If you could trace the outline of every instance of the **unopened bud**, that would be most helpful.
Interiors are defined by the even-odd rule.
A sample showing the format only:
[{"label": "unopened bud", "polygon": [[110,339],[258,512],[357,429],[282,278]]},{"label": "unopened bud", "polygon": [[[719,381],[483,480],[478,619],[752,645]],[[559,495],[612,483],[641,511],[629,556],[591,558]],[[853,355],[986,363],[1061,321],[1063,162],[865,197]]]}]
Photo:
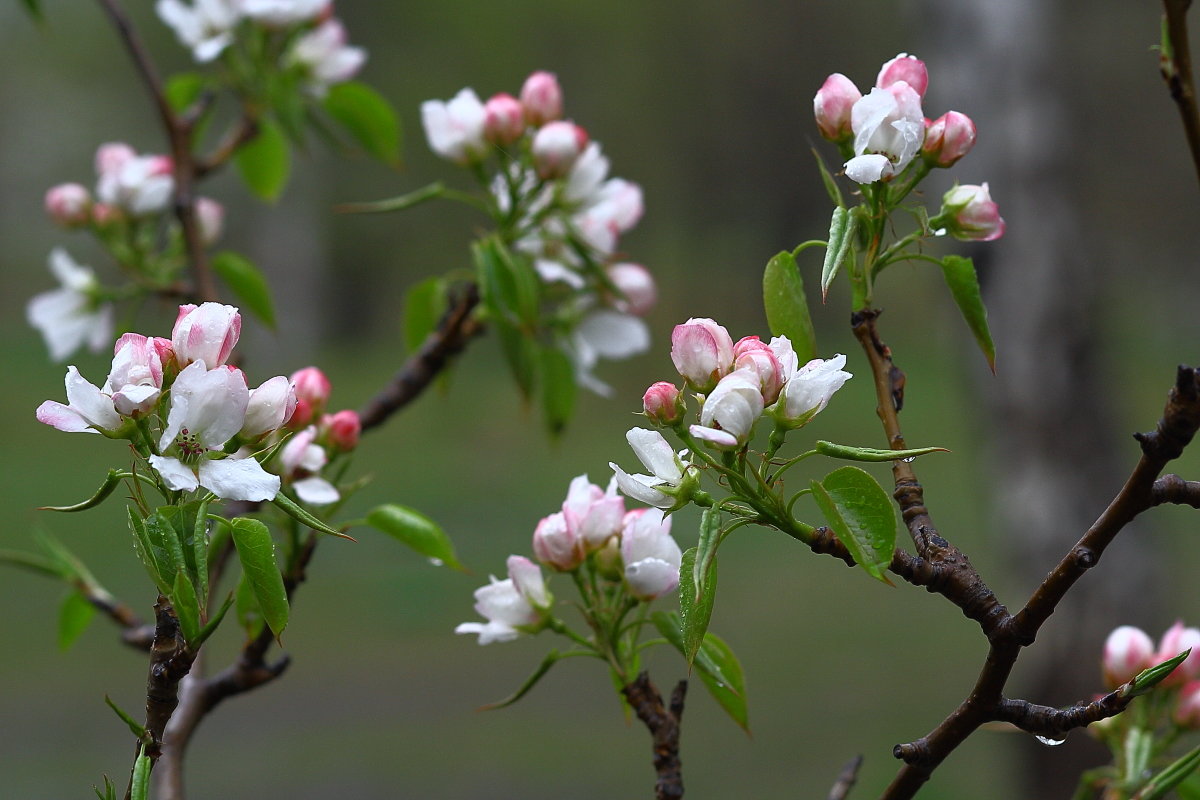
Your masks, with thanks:
[{"label": "unopened bud", "polygon": [[853,136],[851,125],[851,109],[862,97],[861,93],[850,79],[839,73],[834,73],[827,78],[813,100],[814,114],[820,133],[825,139],[836,142],[846,140]]},{"label": "unopened bud", "polygon": [[943,224],[952,236],[961,240],[991,241],[1000,238],[1005,230],[1005,223],[999,213],[997,204],[991,199],[987,183],[980,185],[959,185],[952,188],[943,196],[943,207],[941,212],[932,224],[936,228]]},{"label": "unopened bud", "polygon": [[1105,642],[1102,663],[1105,682],[1111,688],[1115,688],[1131,680],[1144,670],[1156,663],[1154,656],[1154,645],[1150,637],[1139,628],[1132,626],[1121,626],[1111,632]]},{"label": "unopened bud", "polygon": [[1153,658],[1154,663],[1163,662],[1187,650],[1192,650],[1189,655],[1171,674],[1164,678],[1160,685],[1165,687],[1181,685],[1191,680],[1200,678],[1200,629],[1185,627],[1181,621],[1177,621],[1163,636],[1157,652]]},{"label": "unopened bud", "polygon": [[661,381],[653,384],[648,388],[643,397],[643,405],[646,416],[656,425],[671,426],[683,419],[686,409],[682,394],[672,383]]},{"label": "unopened bud", "polygon": [[693,318],[684,323],[676,326],[672,333],[671,358],[680,375],[698,391],[706,393],[712,390],[718,380],[730,372],[733,365],[733,341],[725,328],[708,318]]},{"label": "unopened bud", "polygon": [[934,166],[944,168],[951,166],[968,153],[976,142],[976,128],[971,119],[965,115],[955,111],[949,111],[927,126],[922,152],[927,161]]},{"label": "unopened bud", "polygon": [[899,81],[904,81],[916,91],[922,98],[925,94],[928,84],[928,74],[924,62],[913,56],[901,53],[883,65],[877,77],[876,86],[880,88],[885,88]]},{"label": "unopened bud", "polygon": [[322,426],[326,431],[330,444],[341,451],[347,452],[353,450],[357,446],[361,432],[361,421],[357,411],[346,409],[324,417],[322,421]]},{"label": "unopened bud", "polygon": [[484,105],[485,120],[484,125],[484,137],[490,142],[503,146],[511,144],[520,138],[525,133],[524,109],[517,99],[506,93],[499,93],[490,98]]},{"label": "unopened bud", "polygon": [[533,126],[541,126],[562,116],[563,102],[562,92],[556,77],[552,72],[538,71],[531,74],[524,83],[520,93],[520,100],[526,120]]},{"label": "unopened bud", "polygon": [[65,183],[53,187],[46,192],[44,204],[46,212],[54,222],[69,227],[79,226],[88,222],[91,216],[91,195],[85,187],[76,183]]},{"label": "unopened bud", "polygon": [[583,128],[569,121],[552,121],[541,127],[534,136],[532,144],[532,154],[535,167],[540,177],[545,179],[560,178],[567,175],[588,142],[588,135]]},{"label": "unopened bud", "polygon": [[608,277],[621,295],[614,303],[619,310],[639,316],[645,314],[656,304],[657,292],[653,277],[644,266],[633,263],[624,262],[611,265],[606,270]]},{"label": "unopened bud", "polygon": [[220,237],[223,229],[224,209],[220,203],[207,197],[201,197],[196,200],[195,208],[196,216],[199,227],[201,240],[207,245],[213,245]]},{"label": "unopened bud", "polygon": [[582,562],[585,556],[584,542],[568,524],[563,512],[557,512],[544,518],[538,523],[533,536],[533,548],[535,555],[540,562],[558,571],[570,571],[576,569]]}]

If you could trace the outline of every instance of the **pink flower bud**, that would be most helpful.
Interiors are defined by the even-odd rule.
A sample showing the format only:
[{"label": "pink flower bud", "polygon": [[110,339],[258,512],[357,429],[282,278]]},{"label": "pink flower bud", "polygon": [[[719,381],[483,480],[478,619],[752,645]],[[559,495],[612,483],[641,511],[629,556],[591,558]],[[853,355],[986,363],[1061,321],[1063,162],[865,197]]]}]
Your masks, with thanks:
[{"label": "pink flower bud", "polygon": [[939,216],[951,235],[961,240],[991,241],[1001,237],[1005,230],[1005,223],[999,214],[997,204],[990,198],[988,183],[980,185],[956,185],[943,196],[943,209]]},{"label": "pink flower bud", "polygon": [[533,549],[538,561],[558,571],[570,571],[576,569],[582,562],[585,556],[584,541],[568,524],[564,512],[557,512],[544,518],[538,523],[533,536]]},{"label": "pink flower bud", "polygon": [[1132,626],[1121,626],[1111,632],[1105,642],[1102,663],[1104,678],[1108,686],[1113,689],[1129,681],[1138,674],[1156,663],[1154,647],[1151,637],[1139,628]]},{"label": "pink flower bud", "polygon": [[976,129],[974,123],[965,115],[955,111],[949,111],[927,126],[922,151],[925,158],[936,167],[946,168],[954,164],[971,150],[976,140]]},{"label": "pink flower bud", "polygon": [[671,358],[680,375],[697,390],[705,393],[711,391],[719,379],[731,371],[733,364],[733,342],[726,329],[709,318],[693,318],[675,327],[672,334]]},{"label": "pink flower bud", "polygon": [[553,599],[545,584],[540,568],[526,557],[513,555],[507,559],[506,564],[510,578],[517,593],[536,609],[547,609],[552,603]]},{"label": "pink flower bud", "polygon": [[646,391],[643,398],[643,407],[646,415],[655,425],[670,426],[676,424],[682,419],[686,410],[681,392],[672,383],[659,381],[653,384]]},{"label": "pink flower bud", "polygon": [[748,370],[757,376],[764,402],[767,406],[777,400],[785,379],[783,367],[776,353],[756,336],[748,336],[736,343],[733,350],[734,358],[734,370]]},{"label": "pink flower bud", "polygon": [[91,195],[85,187],[76,183],[65,183],[53,187],[46,192],[44,204],[46,212],[54,222],[67,227],[82,225],[89,221],[91,209]]},{"label": "pink flower bud", "polygon": [[208,370],[225,364],[240,336],[241,318],[236,307],[207,301],[199,306],[182,305],[172,333],[172,345],[178,366],[182,368],[196,361],[203,361]]},{"label": "pink flower bud", "polygon": [[829,360],[814,359],[799,368],[787,381],[780,394],[780,400],[775,406],[773,412],[778,424],[788,428],[796,428],[804,425],[827,406],[831,398],[853,375],[841,369],[846,365],[846,355],[838,354]]},{"label": "pink flower bud", "polygon": [[1191,653],[1177,668],[1158,685],[1165,687],[1178,686],[1200,677],[1200,628],[1185,628],[1182,621],[1177,621],[1163,636],[1157,653],[1153,658],[1153,663],[1161,663],[1190,649]]},{"label": "pink flower bud", "polygon": [[1176,701],[1176,705],[1172,712],[1172,718],[1176,724],[1182,727],[1192,729],[1200,728],[1200,681],[1190,681],[1184,685]]},{"label": "pink flower bud", "polygon": [[223,229],[224,209],[220,203],[207,197],[201,197],[196,200],[195,211],[201,239],[205,245],[212,245],[219,239]]},{"label": "pink flower bud", "polygon": [[627,515],[624,529],[621,538],[621,552],[625,567],[625,580],[631,595],[641,600],[650,600],[675,590],[679,583],[679,573],[682,554],[678,545],[670,535],[671,517],[664,518],[662,509],[645,509],[635,516]]},{"label": "pink flower bud", "polygon": [[290,377],[298,399],[307,403],[314,412],[323,409],[331,393],[331,383],[322,371],[314,366],[310,366],[294,372]]},{"label": "pink flower bud", "polygon": [[293,414],[297,403],[296,396],[287,377],[275,376],[250,392],[244,420],[240,433],[248,439],[254,439],[283,427]]},{"label": "pink flower bud", "polygon": [[851,127],[851,109],[862,97],[861,93],[850,79],[839,73],[834,73],[827,78],[813,100],[814,114],[820,133],[826,139],[834,142],[849,139],[853,134]]},{"label": "pink flower bud", "polygon": [[620,297],[614,300],[613,304],[618,310],[640,316],[648,312],[656,304],[657,294],[654,280],[648,269],[639,264],[623,262],[611,265],[606,270],[608,277],[620,293]]},{"label": "pink flower bud", "polygon": [[136,152],[128,144],[115,142],[103,144],[98,148],[95,157],[95,169],[98,176],[113,174],[120,170],[125,164],[136,157]]},{"label": "pink flower bud", "polygon": [[536,71],[529,76],[524,83],[520,93],[520,100],[526,119],[530,125],[541,126],[562,116],[563,102],[562,92],[556,77],[552,72]]},{"label": "pink flower bud", "polygon": [[723,377],[705,399],[701,409],[700,424],[690,426],[689,431],[692,435],[703,440],[720,449],[729,450],[739,448],[750,439],[755,424],[764,410],[764,402],[757,377],[751,370],[739,369]]},{"label": "pink flower bud", "polygon": [[521,104],[517,99],[506,93],[498,93],[491,98],[484,104],[484,136],[488,141],[501,146],[509,145],[521,138],[525,131],[524,110]]},{"label": "pink flower bud", "polygon": [[101,229],[106,228],[111,226],[120,220],[122,215],[119,209],[112,205],[97,202],[92,204],[90,211],[92,224]]},{"label": "pink flower bud", "polygon": [[540,128],[534,136],[531,147],[534,164],[539,176],[545,179],[560,178],[566,176],[587,144],[588,138],[586,131],[581,127],[569,121],[552,121]]},{"label": "pink flower bud", "polygon": [[347,452],[353,450],[357,446],[361,432],[361,421],[357,411],[346,409],[324,417],[321,424],[326,430],[330,444],[342,451]]},{"label": "pink flower bud", "polygon": [[925,64],[915,57],[907,54],[901,53],[883,65],[877,77],[876,86],[880,88],[885,88],[899,81],[903,81],[909,84],[921,97],[925,95],[928,84],[928,76]]},{"label": "pink flower bud", "polygon": [[562,510],[566,523],[573,533],[582,540],[584,549],[588,552],[599,550],[610,539],[620,533],[625,512],[624,499],[617,494],[615,482],[610,483],[607,491],[589,482],[585,474],[572,479]]}]

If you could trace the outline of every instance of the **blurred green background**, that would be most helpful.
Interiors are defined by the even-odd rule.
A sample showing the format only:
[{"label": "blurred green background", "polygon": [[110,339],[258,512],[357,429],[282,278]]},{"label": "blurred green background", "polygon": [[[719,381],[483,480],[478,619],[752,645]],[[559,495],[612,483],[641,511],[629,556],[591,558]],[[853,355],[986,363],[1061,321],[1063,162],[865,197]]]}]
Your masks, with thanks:
[{"label": "blurred green background", "polygon": [[[334,406],[359,407],[403,361],[398,310],[405,289],[425,276],[464,266],[478,219],[453,206],[425,206],[400,215],[351,218],[331,215],[334,203],[394,195],[456,172],[427,151],[416,111],[422,99],[451,97],[460,87],[516,93],[526,74],[543,67],[559,74],[569,114],[603,144],[617,174],[644,186],[647,215],[621,245],[659,278],[662,302],[648,318],[656,342],[651,354],[600,371],[616,390],[612,400],[587,396],[564,439],[550,443],[507,379],[494,342],[478,341],[458,365],[447,394],[430,393],[363,443],[355,471],[376,476],[349,513],[386,500],[414,505],[443,523],[474,575],[437,570],[381,536],[322,543],[284,640],[294,662],[282,681],[219,707],[200,729],[187,760],[193,798],[475,798],[648,797],[653,778],[645,729],[626,723],[599,663],[564,661],[516,707],[483,714],[473,709],[510,693],[554,643],[548,635],[483,649],[451,629],[473,615],[471,592],[513,552],[527,552],[535,521],[556,509],[576,473],[606,481],[608,460],[634,464],[623,437],[646,384],[673,375],[667,353],[670,326],[690,316],[715,316],[736,336],[766,332],[759,297],[760,270],[773,253],[826,233],[829,211],[809,148],[835,158],[811,125],[811,96],[830,71],[869,86],[881,62],[904,50],[928,61],[931,117],[952,106],[980,119],[1022,111],[996,89],[999,74],[963,75],[928,36],[937,3],[833,2],[434,2],[339,2],[337,11],[370,58],[362,76],[395,103],[406,125],[405,168],[398,173],[316,149],[300,157],[285,197],[274,209],[257,205],[228,173],[203,189],[229,208],[225,245],[250,254],[270,276],[284,314],[278,337],[247,325],[248,368],[261,377],[318,363],[335,382]],[[891,747],[927,732],[967,693],[986,649],[974,626],[948,604],[910,587],[887,588],[770,532],[745,529],[722,549],[720,601],[711,627],[731,643],[748,674],[752,739],[728,722],[696,683],[688,701],[682,751],[689,797],[824,797],[843,761],[865,754],[857,797],[877,794],[895,770]],[[90,184],[96,145],[118,139],[155,153],[165,147],[145,95],[96,4],[46,0],[47,25],[34,26],[13,2],[0,6],[0,169],[0,336],[6,380],[0,398],[0,548],[27,548],[32,531],[49,530],[85,559],[110,590],[145,614],[153,600],[115,501],[88,515],[51,517],[33,508],[84,498],[122,454],[117,443],[61,435],[33,421],[36,404],[62,395],[62,373],[23,318],[28,297],[51,286],[44,259],[56,244],[103,272],[108,266],[85,238],[54,229],[40,211],[43,190],[64,180]],[[1197,361],[1196,186],[1178,124],[1156,69],[1157,6],[1151,2],[1052,3],[1061,149],[1037,155],[1076,176],[1054,189],[1079,214],[1082,249],[1105,285],[1091,340],[1105,354],[1102,381],[1120,424],[1094,438],[1131,465],[1137,452],[1127,433],[1155,422],[1175,364]],[[122,646],[101,618],[66,655],[55,648],[57,586],[24,572],[0,572],[0,795],[25,799],[83,797],[105,771],[123,784],[132,749],[127,731],[102,705],[105,693],[131,711],[144,701],[145,657]],[[905,424],[909,442],[954,450],[922,461],[920,473],[941,531],[962,546],[1008,604],[1019,606],[1034,583],[1007,571],[1006,536],[993,521],[982,454],[1006,428],[981,410],[989,382],[1005,382],[1003,338],[998,377],[987,375],[936,275],[921,266],[893,268],[881,283],[885,335],[909,376]],[[1195,516],[1161,508],[1137,532],[1167,565],[1156,578],[1169,611],[1110,620],[1145,624],[1154,636],[1177,617],[1200,623]],[[951,757],[922,797],[1012,799],[1030,739],[1016,734],[982,731]],[[845,351],[858,375],[805,433],[851,443],[880,444],[866,368],[846,325],[844,295],[815,311],[822,355]],[[129,7],[164,72],[191,67],[188,57],[142,1]],[[964,183],[988,181],[1011,226],[991,256],[998,264],[1022,232],[1005,208],[1005,175],[977,173],[970,156],[951,175]],[[660,688],[683,676],[681,659],[664,650],[650,661]],[[220,667],[239,645],[232,625],[214,645],[210,665]],[[139,330],[164,333],[174,315],[164,307],[142,315]],[[979,159],[1009,152],[980,122]],[[674,529],[684,548],[694,541],[695,518],[681,513]],[[1104,562],[1087,581],[1121,582],[1121,563]],[[72,361],[97,380],[108,361],[84,354]],[[936,88],[944,74],[970,91],[950,98]],[[1099,638],[1073,668],[1097,671]],[[953,178],[939,175],[928,191],[931,206]],[[1178,468],[1194,479],[1200,460],[1193,453]],[[1065,550],[1080,531],[1050,532]],[[1019,25],[1012,35],[1013,59],[1023,57]],[[1057,705],[1078,698],[1029,698]]]}]

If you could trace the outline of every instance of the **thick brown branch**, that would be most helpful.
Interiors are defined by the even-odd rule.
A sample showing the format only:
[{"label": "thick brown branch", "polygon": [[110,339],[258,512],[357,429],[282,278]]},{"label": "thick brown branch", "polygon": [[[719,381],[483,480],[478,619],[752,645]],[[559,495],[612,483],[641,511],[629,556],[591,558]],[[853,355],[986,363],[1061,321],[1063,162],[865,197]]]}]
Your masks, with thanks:
[{"label": "thick brown branch", "polygon": [[845,764],[837,780],[828,794],[827,800],[845,800],[856,782],[859,769],[863,760],[863,755],[857,755]]},{"label": "thick brown branch", "polygon": [[1169,52],[1162,52],[1160,67],[1161,74],[1178,109],[1198,179],[1200,179],[1200,119],[1192,70],[1186,16],[1192,0],[1164,0],[1165,21]]},{"label": "thick brown branch", "polygon": [[672,693],[669,707],[664,707],[662,697],[646,672],[642,671],[634,681],[622,687],[622,692],[637,716],[651,732],[654,756],[653,761],[656,773],[655,800],[673,800],[684,796],[679,748],[680,725],[687,685],[686,681],[680,681]]},{"label": "thick brown branch", "polygon": [[1161,477],[1155,481],[1151,493],[1151,505],[1172,504],[1189,505],[1195,508],[1200,508],[1200,481],[1187,481],[1175,474],[1169,474]]},{"label": "thick brown branch", "polygon": [[461,352],[472,338],[482,332],[482,326],[473,313],[479,301],[478,287],[472,283],[466,285],[439,322],[437,327],[384,388],[359,412],[363,431],[376,427],[421,394],[441,371],[452,357]]},{"label": "thick brown branch", "polygon": [[1113,716],[1125,710],[1134,698],[1131,694],[1123,696],[1120,692],[1115,691],[1089,702],[1080,702],[1065,708],[1057,708],[1029,703],[1022,700],[1002,699],[996,709],[993,718],[999,721],[1009,722],[1024,731],[1060,742],[1070,731]]},{"label": "thick brown branch", "polygon": [[190,671],[195,655],[187,647],[174,610],[167,598],[160,595],[155,605],[156,619],[147,684],[146,717],[145,727],[152,739],[146,748],[146,754],[154,764],[161,756],[165,730],[178,704],[178,688],[180,682]]}]

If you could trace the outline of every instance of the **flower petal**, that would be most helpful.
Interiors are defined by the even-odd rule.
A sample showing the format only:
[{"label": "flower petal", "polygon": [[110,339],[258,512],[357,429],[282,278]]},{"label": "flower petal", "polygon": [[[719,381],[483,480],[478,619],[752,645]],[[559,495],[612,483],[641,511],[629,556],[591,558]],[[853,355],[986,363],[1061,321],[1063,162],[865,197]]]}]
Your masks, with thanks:
[{"label": "flower petal", "polygon": [[642,475],[632,475],[627,473],[614,463],[610,462],[609,466],[614,470],[614,477],[621,490],[628,496],[641,502],[662,508],[668,508],[675,503],[673,498],[654,488],[647,482],[655,479]]},{"label": "flower petal", "polygon": [[301,500],[311,505],[325,505],[335,502],[340,499],[340,494],[334,486],[323,478],[313,476],[292,483],[293,488]]},{"label": "flower petal", "polygon": [[56,401],[45,401],[36,409],[36,417],[38,421],[65,432],[77,432],[100,433],[97,429],[93,428],[78,412],[68,406]]},{"label": "flower petal", "polygon": [[260,501],[269,501],[275,498],[280,488],[280,478],[265,471],[259,463],[252,458],[228,458],[219,460],[202,460],[199,467],[200,483],[223,499],[229,500]]},{"label": "flower petal", "polygon": [[196,489],[200,484],[194,471],[175,458],[152,455],[149,459],[152,466],[159,474],[170,489],[177,491],[190,491]]}]

